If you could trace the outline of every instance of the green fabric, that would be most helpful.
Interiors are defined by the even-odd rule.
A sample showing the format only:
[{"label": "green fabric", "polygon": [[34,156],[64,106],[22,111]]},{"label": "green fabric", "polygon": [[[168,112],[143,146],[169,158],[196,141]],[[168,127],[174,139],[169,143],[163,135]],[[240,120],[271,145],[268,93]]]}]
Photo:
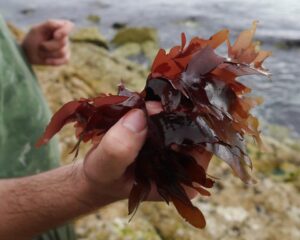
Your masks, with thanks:
[{"label": "green fabric", "polygon": [[5,28],[5,24],[2,20],[0,23],[0,71],[1,76],[0,83],[0,178],[24,176],[44,171],[58,166],[59,154],[56,140],[52,141],[50,144],[39,149],[34,148],[34,144],[41,135],[50,118],[50,112],[40,91],[37,82],[32,73],[31,70],[24,60],[20,52],[15,43],[11,38],[9,31]]},{"label": "green fabric", "polygon": [[[12,38],[3,20],[0,15],[0,178],[8,178],[25,176],[34,174],[54,168],[58,166],[59,155],[57,139],[52,140],[49,144],[39,149],[35,148],[35,143],[43,132],[50,118],[50,111],[43,97],[31,68],[26,62],[22,52]],[[44,240],[70,240],[75,238],[72,229],[68,227],[63,227],[36,238]]]},{"label": "green fabric", "polygon": [[33,239],[34,240],[74,240],[76,239],[73,227],[71,225],[67,225],[50,231]]}]

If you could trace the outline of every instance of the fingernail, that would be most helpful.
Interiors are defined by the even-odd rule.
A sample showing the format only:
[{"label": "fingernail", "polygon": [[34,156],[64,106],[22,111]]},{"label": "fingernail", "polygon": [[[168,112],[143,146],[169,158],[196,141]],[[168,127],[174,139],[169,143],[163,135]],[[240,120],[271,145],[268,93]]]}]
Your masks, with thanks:
[{"label": "fingernail", "polygon": [[163,111],[161,102],[153,101],[149,101],[147,102],[146,103],[147,108],[149,114],[150,112],[150,115],[155,114],[157,114],[161,112],[162,111]]},{"label": "fingernail", "polygon": [[162,110],[162,106],[161,102],[155,101],[150,101],[146,102],[147,106],[149,106],[151,108],[157,109],[158,111],[158,109]]},{"label": "fingernail", "polygon": [[128,113],[127,114],[123,119],[122,123],[124,127],[135,133],[136,133],[140,132],[146,128],[146,120],[145,115],[142,110],[136,109],[138,110],[133,110]]}]

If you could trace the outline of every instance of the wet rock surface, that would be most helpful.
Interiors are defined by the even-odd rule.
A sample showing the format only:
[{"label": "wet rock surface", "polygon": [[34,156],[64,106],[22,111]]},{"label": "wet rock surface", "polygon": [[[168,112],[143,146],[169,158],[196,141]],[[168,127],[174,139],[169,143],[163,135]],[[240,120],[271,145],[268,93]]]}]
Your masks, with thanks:
[{"label": "wet rock surface", "polygon": [[115,45],[119,46],[129,42],[142,43],[148,41],[150,41],[157,42],[158,38],[157,32],[156,29],[152,28],[145,27],[137,28],[129,27],[127,28],[123,28],[117,32],[112,41]]},{"label": "wet rock surface", "polygon": [[138,63],[143,64],[147,66],[151,66],[150,65],[154,59],[159,48],[157,31],[152,28],[134,28],[122,28],[116,33],[115,37],[111,41],[112,45],[116,46],[114,53],[118,56],[126,58]]},{"label": "wet rock surface", "polygon": [[[108,43],[104,36],[102,35],[96,27],[91,27],[87,28],[84,28],[78,29],[75,33],[71,35],[71,40],[74,42],[80,42],[91,43],[98,46],[106,48],[108,48]],[[92,17],[93,17],[93,15],[89,16]]]}]

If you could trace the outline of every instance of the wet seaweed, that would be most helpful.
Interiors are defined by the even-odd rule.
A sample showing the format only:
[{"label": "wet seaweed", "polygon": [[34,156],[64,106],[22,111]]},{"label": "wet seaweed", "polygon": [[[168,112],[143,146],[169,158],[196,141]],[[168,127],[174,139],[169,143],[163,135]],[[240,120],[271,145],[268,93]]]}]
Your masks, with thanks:
[{"label": "wet seaweed", "polygon": [[[163,111],[154,115],[147,115],[148,123],[148,135],[132,167],[135,175],[135,182],[130,193],[128,206],[129,214],[134,213],[141,202],[146,200],[151,190],[151,183],[155,184],[158,192],[167,203],[172,202],[182,217],[192,225],[202,229],[205,225],[205,219],[201,211],[192,204],[185,190],[184,185],[192,188],[205,196],[211,195],[206,189],[212,187],[214,182],[206,173],[206,169],[213,155],[217,156],[228,164],[239,178],[246,183],[254,182],[248,170],[252,168],[251,160],[246,152],[245,135],[251,135],[260,145],[259,121],[249,113],[251,109],[262,102],[260,98],[247,96],[252,90],[238,80],[238,76],[257,75],[269,76],[268,71],[262,67],[262,63],[271,53],[267,51],[260,51],[258,43],[253,41],[257,22],[253,22],[252,27],[242,32],[232,46],[229,40],[229,32],[226,28],[206,40],[198,37],[193,38],[187,46],[185,34],[181,34],[181,45],[173,47],[168,53],[163,48],[159,51],[153,63],[143,91],[138,93],[127,89],[121,84],[117,95],[107,95],[103,94],[95,98],[75,100],[67,103],[54,114],[44,134],[38,142],[37,147],[45,144],[68,123],[75,122],[76,135],[79,143],[73,149],[77,154],[81,142],[92,141],[94,145],[99,144],[102,135],[132,108],[142,108],[146,114],[145,101],[157,101],[161,103]],[[224,43],[228,44],[228,57],[222,57],[215,53],[215,49]]]}]

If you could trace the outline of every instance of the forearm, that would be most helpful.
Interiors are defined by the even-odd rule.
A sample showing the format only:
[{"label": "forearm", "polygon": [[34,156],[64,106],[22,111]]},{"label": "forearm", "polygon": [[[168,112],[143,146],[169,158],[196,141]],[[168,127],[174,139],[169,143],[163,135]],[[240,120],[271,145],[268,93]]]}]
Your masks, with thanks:
[{"label": "forearm", "polygon": [[33,176],[23,178],[8,180],[0,180],[0,239],[28,239],[37,234],[79,216],[90,212],[113,201],[113,200],[95,193],[95,187],[92,188],[83,173],[82,162],[77,164],[71,165]]}]

